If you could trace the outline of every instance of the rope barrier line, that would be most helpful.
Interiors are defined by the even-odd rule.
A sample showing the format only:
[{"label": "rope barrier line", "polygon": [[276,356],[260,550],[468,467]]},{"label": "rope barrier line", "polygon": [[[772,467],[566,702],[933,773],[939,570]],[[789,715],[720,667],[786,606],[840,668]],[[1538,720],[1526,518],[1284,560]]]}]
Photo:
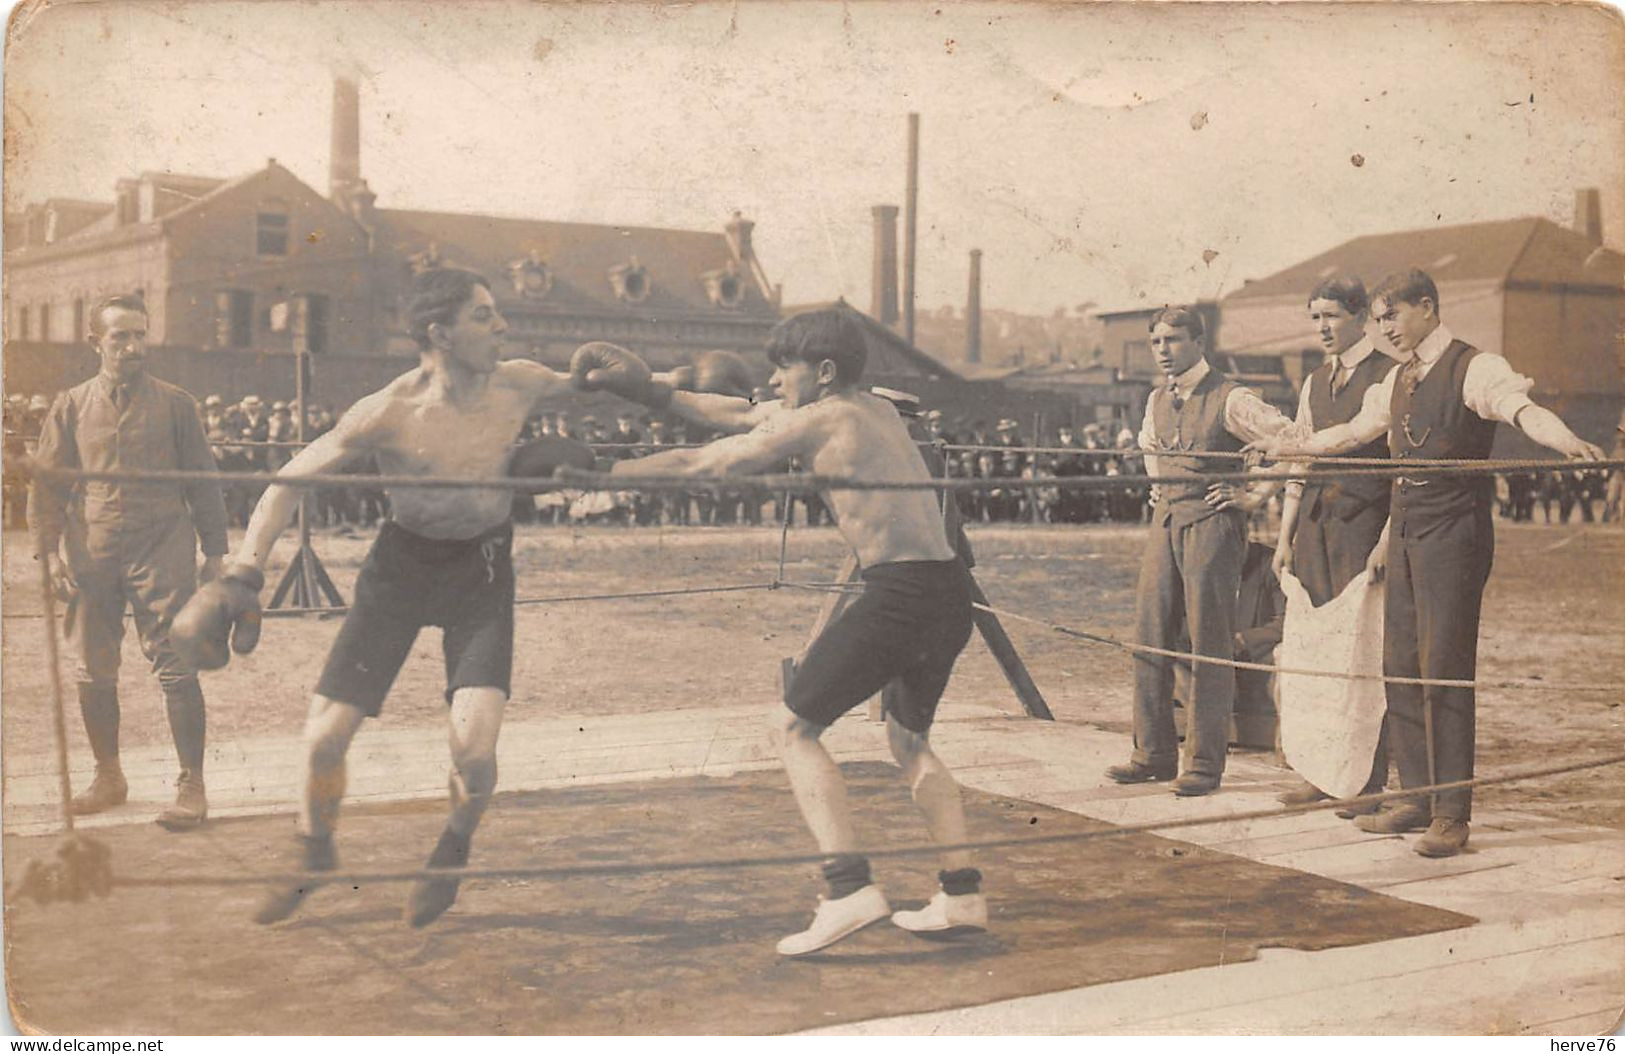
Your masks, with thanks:
[{"label": "rope barrier line", "polygon": [[[939,448],[947,451],[970,452],[1050,454],[1106,459],[1110,458],[1159,456],[1158,451],[1146,451],[1140,448],[1074,448],[1066,447],[947,444]],[[1360,457],[1336,455],[1283,454],[1270,460],[1281,462],[1300,460],[1320,464],[1354,466],[1380,466],[1396,464],[1397,460],[1389,457]],[[1454,467],[1484,465],[1486,461],[1471,459],[1407,459],[1403,463],[1408,467]],[[1203,451],[1198,454],[1182,455],[1177,451],[1162,452],[1160,456],[1199,456],[1205,459],[1237,460],[1242,461],[1258,456],[1244,452],[1220,451]],[[1556,458],[1509,460],[1532,461],[1554,467],[1563,466],[1572,467],[1578,463]],[[1597,464],[1592,462],[1579,462],[1588,465]]]},{"label": "rope barrier line", "polygon": [[[562,490],[663,491],[719,490],[768,492],[875,491],[969,491],[1049,488],[1091,490],[1166,483],[1190,486],[1195,479],[1211,482],[1307,481],[1408,476],[1479,476],[1520,469],[1543,471],[1564,470],[1580,464],[1590,468],[1625,468],[1625,459],[1566,461],[1507,459],[1451,465],[1413,467],[1409,462],[1390,462],[1381,466],[1300,472],[1283,470],[1202,473],[1198,477],[1158,475],[979,478],[941,478],[924,480],[890,481],[791,473],[731,476],[614,476],[607,473],[563,469],[560,475],[548,479],[499,477],[483,478],[399,475],[236,473],[213,470],[92,470],[46,467],[30,462],[30,468],[39,477],[72,481],[181,483],[210,480],[231,483],[260,483],[293,487],[345,487],[508,490],[529,494]],[[1206,456],[1168,453],[1159,456]]]},{"label": "rope barrier line", "polygon": [[[827,852],[759,856],[577,865],[383,871],[288,872],[255,874],[200,874],[112,877],[111,886],[123,888],[238,887],[288,884],[359,885],[366,883],[396,883],[454,875],[461,879],[552,879],[591,878],[684,872],[739,870],[819,864],[829,858]],[[1142,822],[1058,834],[986,839],[939,845],[916,845],[865,850],[866,857],[886,859],[936,855],[947,852],[1026,848],[1030,846],[1080,843],[1121,836],[1270,819],[1357,804],[1380,804],[1388,801],[1418,798],[1445,791],[1490,786],[1610,766],[1625,763],[1625,753],[1590,760],[1356,797],[1234,813]]]},{"label": "rope barrier line", "polygon": [[[771,591],[778,587],[776,582],[765,582],[723,586],[678,588],[629,592],[590,594],[577,594],[519,598],[514,601],[515,607],[591,601],[658,598],[764,590]],[[261,613],[264,618],[284,617],[309,614],[342,614],[349,610],[347,605],[327,607],[289,607],[265,610]]]},{"label": "rope barrier line", "polygon": [[1505,689],[1580,692],[1615,692],[1625,690],[1625,686],[1617,683],[1559,683],[1529,680],[1492,681],[1411,677],[1356,673],[1278,666],[1177,651],[1148,645],[1124,641],[986,605],[974,604],[975,608],[1001,617],[1044,627],[1060,634],[1134,653],[1145,654],[1242,670],[1346,680],[1362,680],[1411,685],[1479,689]]}]

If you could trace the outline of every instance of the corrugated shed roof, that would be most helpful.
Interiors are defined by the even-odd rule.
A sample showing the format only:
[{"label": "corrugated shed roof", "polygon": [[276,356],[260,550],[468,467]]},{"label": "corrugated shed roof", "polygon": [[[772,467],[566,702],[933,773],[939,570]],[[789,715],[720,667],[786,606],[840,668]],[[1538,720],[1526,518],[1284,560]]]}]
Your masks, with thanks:
[{"label": "corrugated shed roof", "polygon": [[[572,223],[471,214],[379,209],[379,246],[405,259],[434,246],[444,261],[478,270],[500,285],[510,266],[535,254],[553,275],[553,287],[545,297],[531,302],[537,311],[589,308],[658,316],[663,313],[776,317],[776,312],[743,269],[744,297],[736,309],[713,304],[701,276],[727,268],[735,260],[724,233]],[[646,271],[652,287],[646,299],[634,304],[618,299],[611,282],[611,269],[634,262]]]}]

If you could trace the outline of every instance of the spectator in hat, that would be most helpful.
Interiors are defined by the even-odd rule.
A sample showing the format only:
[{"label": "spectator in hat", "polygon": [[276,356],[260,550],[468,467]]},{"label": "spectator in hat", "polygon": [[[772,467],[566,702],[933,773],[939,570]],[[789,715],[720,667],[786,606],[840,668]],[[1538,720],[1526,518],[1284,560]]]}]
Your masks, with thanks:
[{"label": "spectator in hat", "polygon": [[[267,429],[267,442],[274,444],[290,444],[295,442],[297,437],[297,427],[288,403],[279,400],[272,404]],[[293,446],[280,446],[274,445],[266,448],[266,463],[269,471],[277,471],[290,460],[295,450]]]}]

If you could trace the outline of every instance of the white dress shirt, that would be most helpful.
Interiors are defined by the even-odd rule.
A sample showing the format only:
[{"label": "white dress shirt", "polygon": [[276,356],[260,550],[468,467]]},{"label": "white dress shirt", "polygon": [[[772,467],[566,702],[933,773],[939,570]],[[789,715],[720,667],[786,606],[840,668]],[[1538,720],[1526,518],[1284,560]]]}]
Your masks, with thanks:
[{"label": "white dress shirt", "polygon": [[[1517,414],[1533,402],[1528,395],[1534,381],[1514,371],[1502,355],[1480,351],[1470,362],[1464,378],[1463,399],[1467,407],[1482,418],[1515,426]],[[1317,446],[1328,453],[1355,448],[1386,434],[1390,427],[1390,410],[1394,383],[1408,368],[1403,365],[1390,372],[1384,380],[1367,389],[1360,411],[1347,424],[1320,431]],[[1418,363],[1409,370],[1417,383],[1423,380],[1455,338],[1449,329],[1441,323],[1418,345],[1414,357]]]}]

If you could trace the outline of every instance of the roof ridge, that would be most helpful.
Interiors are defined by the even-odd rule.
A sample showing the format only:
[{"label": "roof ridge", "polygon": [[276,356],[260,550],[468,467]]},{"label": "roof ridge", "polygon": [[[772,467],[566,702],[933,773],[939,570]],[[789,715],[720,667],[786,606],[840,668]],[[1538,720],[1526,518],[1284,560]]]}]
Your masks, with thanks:
[{"label": "roof ridge", "polygon": [[1514,255],[1505,272],[1504,277],[1510,278],[1512,274],[1516,272],[1520,264],[1529,251],[1539,227],[1540,221],[1544,220],[1544,217],[1529,217],[1532,221],[1526,234],[1522,244]]},{"label": "roof ridge", "polygon": [[429,209],[380,208],[376,211],[386,218],[394,217],[426,216],[462,220],[487,220],[505,223],[528,225],[544,225],[593,229],[609,229],[633,232],[692,235],[721,238],[725,236],[723,229],[648,226],[578,220],[564,220],[485,213]]}]

